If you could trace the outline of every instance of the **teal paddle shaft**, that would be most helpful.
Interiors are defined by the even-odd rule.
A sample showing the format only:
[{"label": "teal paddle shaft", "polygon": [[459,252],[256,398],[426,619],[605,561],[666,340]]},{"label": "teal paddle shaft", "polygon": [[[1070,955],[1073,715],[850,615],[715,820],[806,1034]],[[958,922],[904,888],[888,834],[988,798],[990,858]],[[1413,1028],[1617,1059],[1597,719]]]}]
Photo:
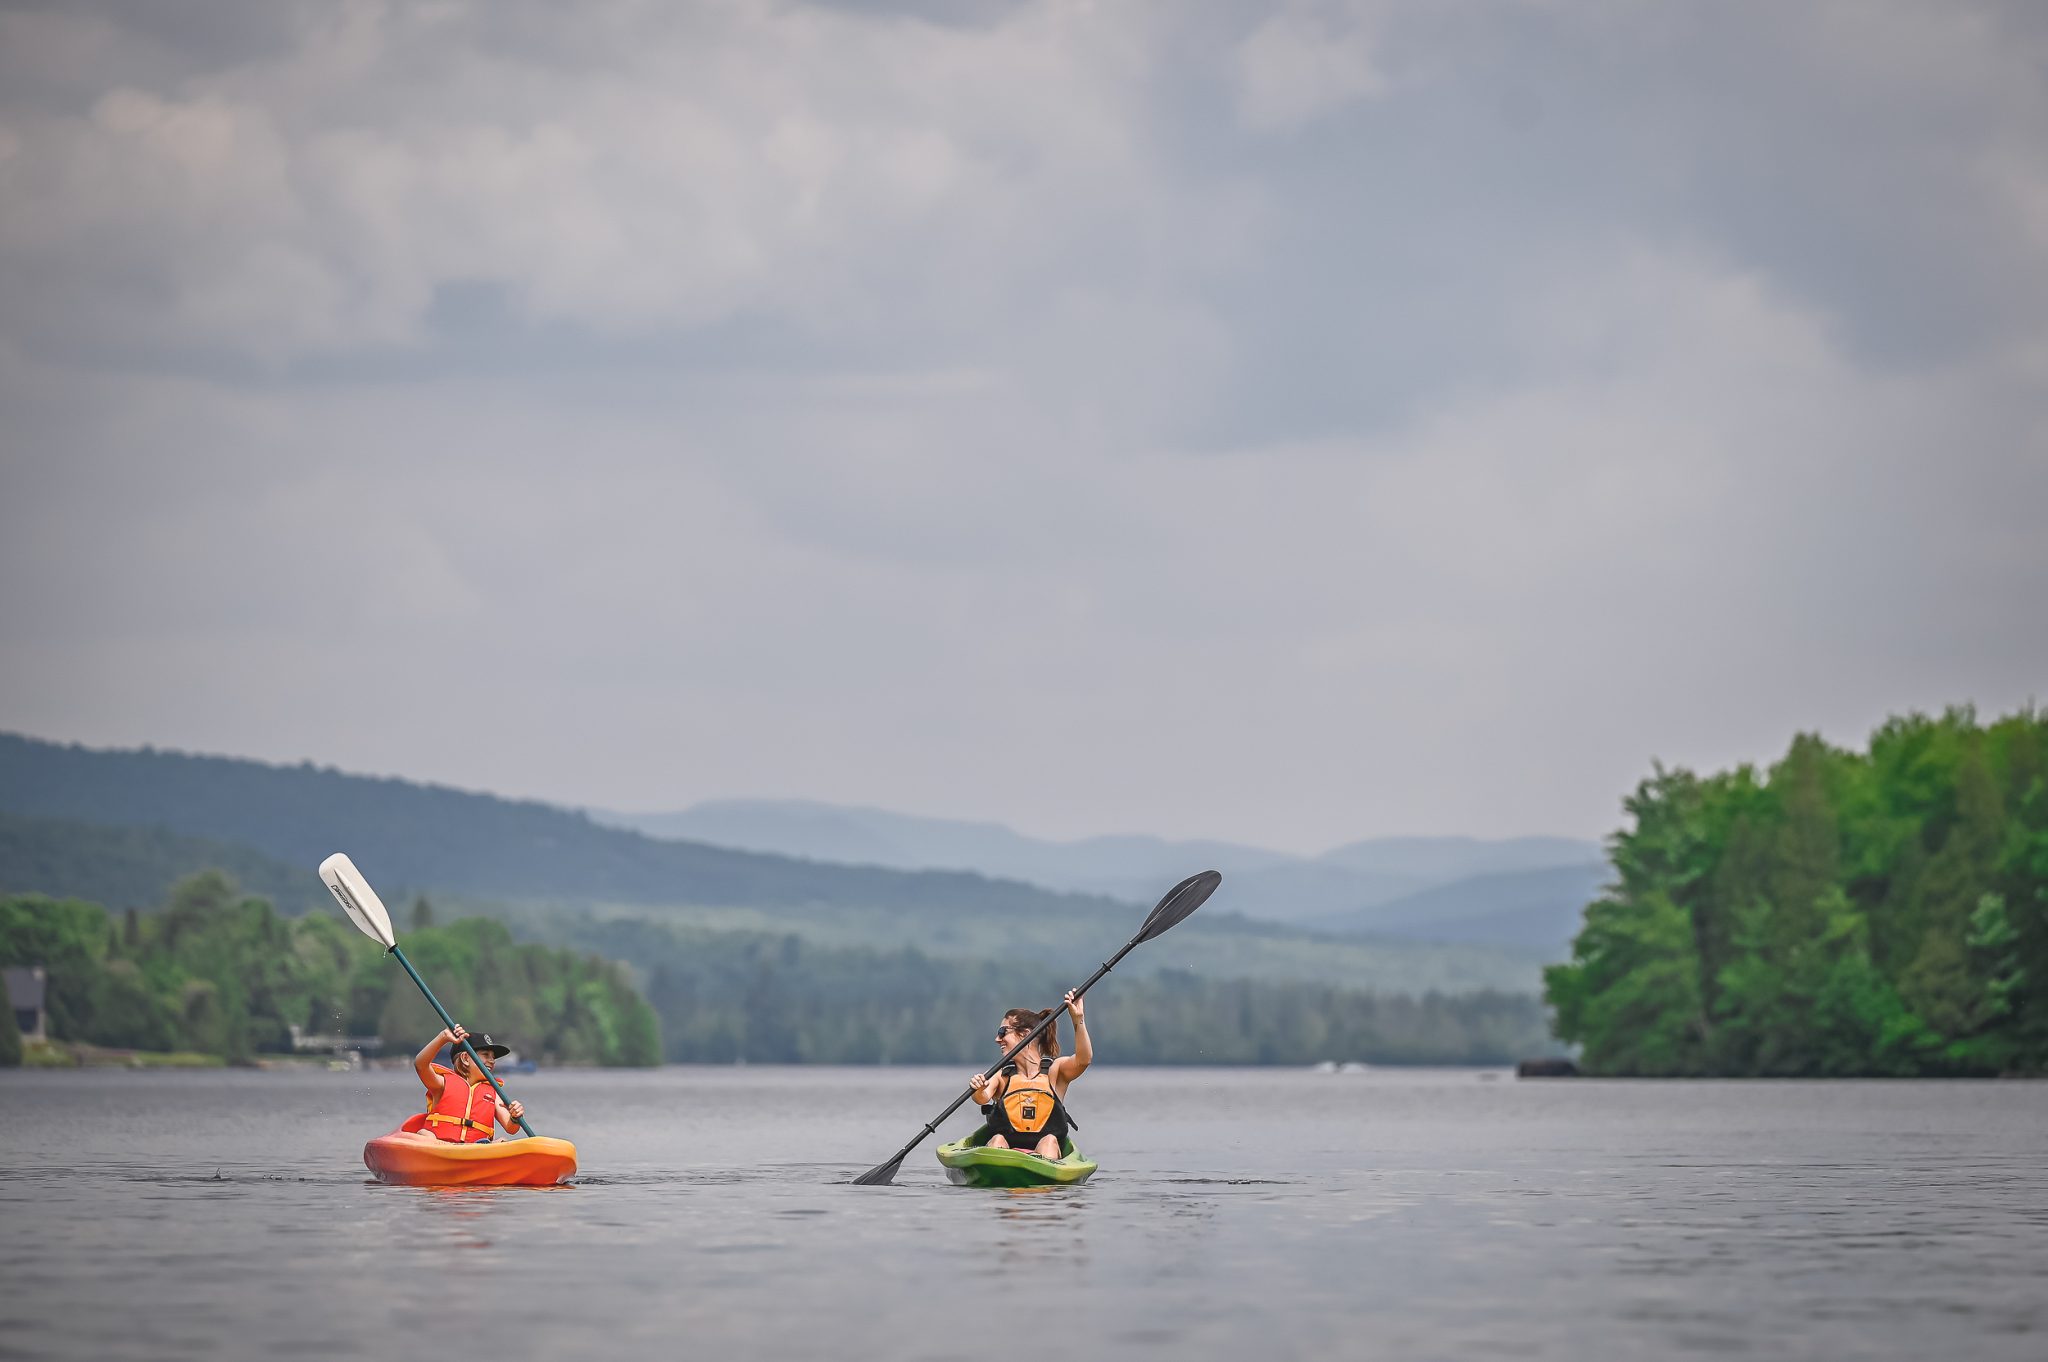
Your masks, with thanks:
[{"label": "teal paddle shaft", "polygon": [[[438,1000],[398,946],[394,944],[388,948],[388,953],[394,955],[452,1034],[456,1024],[448,1012]],[[509,1104],[510,1099],[490,1068],[486,1066],[466,1037],[461,1043],[477,1068],[489,1081],[501,1099]],[[522,1115],[517,1123],[526,1135],[532,1136],[536,1134]]]}]

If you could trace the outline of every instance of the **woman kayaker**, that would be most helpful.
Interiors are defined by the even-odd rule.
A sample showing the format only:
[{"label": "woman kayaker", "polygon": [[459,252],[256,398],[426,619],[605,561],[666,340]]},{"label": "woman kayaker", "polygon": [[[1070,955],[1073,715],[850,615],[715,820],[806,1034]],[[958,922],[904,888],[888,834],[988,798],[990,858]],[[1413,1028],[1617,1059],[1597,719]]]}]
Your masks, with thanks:
[{"label": "woman kayaker", "polygon": [[[492,1140],[495,1122],[509,1131],[517,1130],[524,1106],[516,1100],[507,1104],[498,1100],[497,1092],[461,1044],[469,1035],[460,1024],[439,1032],[415,1058],[415,1070],[427,1091],[426,1129],[441,1140],[459,1143],[480,1143]],[[485,1035],[470,1043],[487,1069],[511,1049]],[[453,1071],[432,1061],[443,1044],[453,1045]]]},{"label": "woman kayaker", "polygon": [[[1063,1100],[1070,1084],[1092,1064],[1092,1049],[1081,998],[1070,990],[1064,997],[1074,1025],[1074,1050],[1071,1056],[1061,1056],[1056,1022],[999,1075],[975,1074],[971,1080],[973,1095],[988,1116],[988,1149],[1012,1148],[1029,1151],[1049,1160],[1058,1160],[1073,1123]],[[1035,1029],[1051,1012],[1014,1008],[1006,1012],[995,1036],[1003,1053]]]}]

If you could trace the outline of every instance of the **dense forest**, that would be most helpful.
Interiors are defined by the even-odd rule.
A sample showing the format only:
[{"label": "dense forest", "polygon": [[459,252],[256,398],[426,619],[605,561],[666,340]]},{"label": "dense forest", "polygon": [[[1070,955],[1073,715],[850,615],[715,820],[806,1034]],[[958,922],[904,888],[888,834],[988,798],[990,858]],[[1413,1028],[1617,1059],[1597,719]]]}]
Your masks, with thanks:
[{"label": "dense forest", "polygon": [[2031,709],[1984,726],[1968,708],[1896,719],[1874,734],[1866,752],[1846,751],[1804,735],[1764,774],[1746,766],[1706,777],[1660,767],[1626,802],[1633,824],[1611,841],[1615,884],[1588,908],[1570,962],[1545,972],[1559,1038],[1583,1046],[1582,1068],[1594,1073],[1625,1075],[1980,1075],[2048,1070],[2048,718]]},{"label": "dense forest", "polygon": [[[578,947],[633,961],[662,1020],[664,1053],[674,1062],[969,1063],[989,1057],[996,1020],[1007,1006],[1052,1006],[1079,978],[1046,964],[936,959],[917,950],[822,946],[792,934],[707,931],[636,920],[569,919],[568,936]],[[1540,1001],[1532,995],[1486,991],[1461,994],[1381,995],[1317,983],[1214,979],[1179,971],[1150,970],[1135,956],[1090,995],[1091,1033],[1106,1059],[1131,1064],[1309,1064],[1329,1060],[1408,1064],[1504,1063],[1553,1050]]]},{"label": "dense forest", "polygon": [[[429,1006],[378,947],[328,912],[285,919],[265,899],[245,895],[223,874],[208,871],[180,883],[160,912],[112,915],[95,903],[31,896],[0,898],[0,965],[44,965],[48,971],[48,1014],[52,1038],[126,1049],[191,1052],[237,1061],[291,1049],[291,1026],[313,1033],[379,1034],[389,1051],[411,1051],[441,1027]],[[655,1016],[616,964],[565,950],[514,942],[501,923],[466,918],[443,926],[421,926],[403,936],[408,955],[455,1015],[543,1062],[620,1065],[660,1062]]]}]

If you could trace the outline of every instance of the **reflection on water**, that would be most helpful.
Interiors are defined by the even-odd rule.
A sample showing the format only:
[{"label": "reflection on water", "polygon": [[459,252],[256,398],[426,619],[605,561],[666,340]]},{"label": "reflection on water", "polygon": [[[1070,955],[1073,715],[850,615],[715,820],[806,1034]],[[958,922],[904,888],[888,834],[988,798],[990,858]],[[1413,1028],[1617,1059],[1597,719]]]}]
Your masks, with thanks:
[{"label": "reflection on water", "polygon": [[[849,1178],[896,1148],[958,1077],[949,1071],[712,1069],[526,1076],[518,1094],[579,1147],[584,1174],[565,1189],[407,1189],[368,1182],[359,1146],[416,1105],[404,1074],[0,1074],[0,1357],[163,1358],[303,1354],[389,1361],[448,1327],[493,1357],[700,1350],[721,1357],[951,1359],[989,1347],[988,1321],[1044,1309],[1064,1358],[1525,1357],[1653,1357],[1705,1350],[1777,1357],[2038,1358],[2048,1299],[2048,1084],[1524,1084],[1461,1073],[1314,1074],[1283,1072],[1145,1073],[1102,1066],[1089,1074],[1090,1150],[1103,1169],[1083,1186],[989,1191],[948,1185],[926,1146],[888,1189],[849,1188]],[[828,1148],[816,1144],[819,1105],[835,1111]]]},{"label": "reflection on water", "polygon": [[956,1189],[972,1197],[976,1213],[987,1216],[985,1244],[971,1254],[980,1276],[1015,1281],[1021,1272],[1028,1287],[1051,1268],[1062,1272],[1087,1269],[1089,1244],[1084,1232],[1089,1201],[1084,1187],[1045,1187],[1002,1189]]}]

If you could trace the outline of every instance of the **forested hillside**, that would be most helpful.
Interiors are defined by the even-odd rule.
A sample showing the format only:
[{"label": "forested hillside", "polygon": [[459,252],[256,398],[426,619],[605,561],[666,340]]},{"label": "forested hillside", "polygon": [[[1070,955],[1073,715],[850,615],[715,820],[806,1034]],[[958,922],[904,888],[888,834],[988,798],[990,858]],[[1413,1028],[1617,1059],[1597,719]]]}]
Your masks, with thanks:
[{"label": "forested hillside", "polygon": [[1985,726],[1963,708],[1936,718],[1913,716],[1888,722],[1859,754],[1802,735],[1768,772],[1745,767],[1708,776],[1661,768],[1626,801],[1633,823],[1612,842],[1616,887],[1589,907],[1570,962],[1546,971],[1558,1036],[1584,1046],[1584,1068],[1607,1074],[1836,1075],[1986,1074],[2048,1070],[2048,718],[2031,709]]},{"label": "forested hillside", "polygon": [[779,906],[834,903],[1017,912],[1094,910],[1108,903],[964,873],[908,872],[823,864],[645,837],[551,806],[303,765],[289,766],[149,750],[107,752],[0,733],[0,813],[163,829],[186,836],[236,843],[309,871],[334,850],[345,848],[385,891],[446,890],[497,899]]},{"label": "forested hillside", "polygon": [[159,827],[117,827],[67,819],[43,819],[0,813],[0,894],[42,893],[97,902],[118,910],[130,907],[150,908],[167,901],[176,882],[206,869],[225,871],[247,891],[267,898],[291,914],[328,902],[325,891],[315,875],[244,846],[169,832]]}]

